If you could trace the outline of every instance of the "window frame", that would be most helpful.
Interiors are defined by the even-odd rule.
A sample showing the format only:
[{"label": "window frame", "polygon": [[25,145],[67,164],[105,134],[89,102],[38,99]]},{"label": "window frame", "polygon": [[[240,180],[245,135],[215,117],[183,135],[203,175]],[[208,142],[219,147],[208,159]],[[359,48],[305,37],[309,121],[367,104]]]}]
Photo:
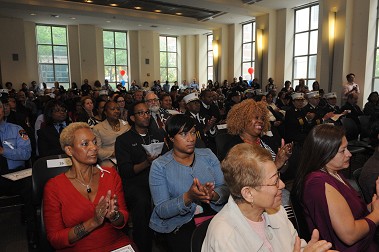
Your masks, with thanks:
[{"label": "window frame", "polygon": [[[378,0],[377,9],[376,25],[375,44],[374,53],[373,72],[373,78],[371,88],[371,92],[378,90],[379,90],[379,36],[379,0]],[[376,85],[376,89],[375,87]]]},{"label": "window frame", "polygon": [[[124,86],[129,88],[129,84],[130,76],[128,75],[129,71],[129,63],[128,65],[129,60],[128,35],[127,31],[114,30],[110,30],[104,29],[103,32],[103,53],[105,54],[105,49],[106,50],[113,50],[114,57],[113,64],[106,64],[105,59],[105,55],[104,56],[104,74],[106,75],[107,71],[106,69],[107,67],[111,67],[115,69],[115,72],[113,78],[116,81],[112,81],[108,79],[108,82],[112,87],[114,89],[116,88],[117,84],[122,83],[123,80],[125,82]],[[106,47],[104,43],[104,33],[107,32],[112,32],[113,34],[113,47]],[[125,64],[117,64],[117,58],[116,54],[117,50],[125,50],[126,56],[126,60]],[[125,48],[116,46],[116,33],[125,34]],[[125,71],[126,78],[124,78],[121,74],[121,70]],[[105,76],[105,79],[107,79],[107,76]]]},{"label": "window frame", "polygon": [[[242,31],[241,52],[241,76],[244,78],[242,79],[249,80],[245,77],[251,78],[249,79],[252,80],[255,78],[255,72],[251,75],[248,73],[248,68],[250,68],[250,67],[254,69],[255,69],[256,57],[255,59],[256,45],[256,24],[255,20],[251,20],[251,21],[243,23],[242,24]],[[251,24],[251,28],[252,40],[249,40],[244,42],[244,26],[249,25]],[[248,45],[251,44],[250,60],[244,61],[244,45]],[[244,71],[244,65],[250,63],[249,66],[246,70],[246,72]]]},{"label": "window frame", "polygon": [[[54,87],[54,82],[58,81],[60,85],[67,89],[71,87],[70,64],[68,40],[68,35],[67,26],[63,25],[43,24],[37,23],[35,27],[36,42],[37,58],[39,81],[40,83],[45,82],[48,89]],[[40,59],[39,48],[41,46],[51,46],[51,51],[52,63],[40,63]],[[65,32],[66,44],[55,44],[54,41],[53,27],[61,28],[65,28]],[[65,47],[66,49],[66,53],[67,63],[55,63],[55,57],[54,46]],[[50,30],[50,39],[51,43],[39,43],[38,27],[48,27]],[[57,73],[56,66],[67,66],[67,82],[62,82],[57,79]],[[53,82],[45,81],[45,77],[43,77],[43,73],[40,66],[52,66],[52,70],[54,78]]]},{"label": "window frame", "polygon": [[[312,18],[312,8],[318,6],[318,14],[320,10],[320,6],[318,2],[314,2],[294,9],[294,26],[293,45],[293,49],[292,72],[292,85],[295,85],[301,79],[305,79],[305,84],[310,89],[312,84],[317,78],[317,52],[318,48],[319,24],[319,15],[317,15],[317,28],[311,28]],[[308,29],[296,33],[296,16],[298,11],[304,10],[305,9],[309,9],[309,15],[308,17],[309,25]],[[308,33],[307,50],[307,54],[295,55],[296,49],[296,35],[303,34]],[[295,78],[295,62],[296,58],[300,58],[302,57],[306,57],[307,63],[307,68],[306,76],[297,78]],[[311,33],[317,31],[316,49],[316,53],[310,53],[311,47]],[[315,62],[314,70],[315,74],[314,78],[309,78],[310,68],[310,57],[316,57]]]},{"label": "window frame", "polygon": [[[214,58],[213,49],[213,34],[207,34],[207,55],[206,53],[207,61],[207,83],[208,81],[208,80],[212,80],[212,83],[214,78],[214,73],[213,56]],[[210,63],[209,56],[210,52],[212,55],[212,60]],[[211,71],[210,72],[210,67],[213,70]]]},{"label": "window frame", "polygon": [[[166,54],[166,65],[164,66],[161,65],[161,59],[160,59],[159,70],[159,74],[161,83],[165,83],[167,79],[168,80],[171,87],[173,85],[176,80],[177,82],[178,76],[178,38],[177,36],[167,35],[159,35],[159,43],[160,43],[162,37],[163,39],[164,37],[166,46],[165,50],[161,50],[161,44],[159,44],[159,53],[160,57],[161,57],[162,52]],[[175,49],[177,49],[174,51],[169,51],[168,49],[167,42],[168,38],[174,38],[176,43]],[[172,54],[170,53],[175,53],[176,57],[175,63],[175,67],[169,66],[169,54]],[[174,80],[170,80],[168,79],[169,75],[169,71],[170,69],[174,69],[175,71],[176,79]],[[161,74],[163,69],[165,69],[165,74],[167,78],[166,79],[162,79],[162,74]]]}]

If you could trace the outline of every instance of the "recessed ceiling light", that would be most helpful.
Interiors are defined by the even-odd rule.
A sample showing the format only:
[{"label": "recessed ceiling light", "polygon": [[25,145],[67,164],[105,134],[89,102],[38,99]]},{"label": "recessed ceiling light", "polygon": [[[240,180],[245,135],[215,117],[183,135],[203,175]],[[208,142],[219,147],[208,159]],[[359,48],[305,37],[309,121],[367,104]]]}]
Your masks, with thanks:
[{"label": "recessed ceiling light", "polygon": [[91,0],[85,0],[86,3],[93,3],[93,1]]},{"label": "recessed ceiling light", "polygon": [[162,11],[157,9],[158,10],[154,10],[154,12],[159,13],[163,12]]},{"label": "recessed ceiling light", "polygon": [[30,13],[31,16],[36,16],[38,14],[33,13]]},{"label": "recessed ceiling light", "polygon": [[110,5],[110,6],[115,7],[119,6],[118,5],[118,4],[113,3],[111,4]]},{"label": "recessed ceiling light", "polygon": [[143,8],[141,7],[138,6],[134,7],[135,9],[140,10]]},{"label": "recessed ceiling light", "polygon": [[77,18],[75,17],[70,17],[71,20],[75,20]]},{"label": "recessed ceiling light", "polygon": [[138,24],[139,27],[142,27],[142,24]]},{"label": "recessed ceiling light", "polygon": [[108,20],[105,22],[109,23],[112,21]]},{"label": "recessed ceiling light", "polygon": [[181,15],[183,14],[179,12],[177,13],[175,14],[177,15]]}]

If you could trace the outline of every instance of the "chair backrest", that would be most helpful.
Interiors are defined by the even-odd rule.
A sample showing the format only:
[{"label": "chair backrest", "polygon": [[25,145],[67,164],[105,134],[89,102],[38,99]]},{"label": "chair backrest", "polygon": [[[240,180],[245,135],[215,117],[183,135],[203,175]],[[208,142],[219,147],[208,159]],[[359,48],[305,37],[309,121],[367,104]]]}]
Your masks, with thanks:
[{"label": "chair backrest", "polygon": [[371,116],[367,115],[362,115],[358,117],[360,123],[361,129],[361,138],[365,138],[369,137],[370,133],[370,120]]},{"label": "chair backrest", "polygon": [[221,162],[224,157],[225,159],[226,154],[225,147],[228,142],[233,138],[233,135],[231,135],[227,133],[220,133],[216,135],[215,139],[217,154],[218,159],[219,159]]},{"label": "chair backrest", "polygon": [[[303,208],[300,203],[296,198],[296,196],[292,193],[291,192],[290,199],[290,206],[285,206],[288,218],[293,224],[298,233],[299,237],[308,241],[310,240],[311,236],[305,216],[303,210]],[[292,208],[293,214],[291,214],[291,211],[287,208]]]},{"label": "chair backrest", "polygon": [[355,140],[357,140],[360,133],[359,130],[358,126],[356,124],[353,119],[344,117],[341,120],[342,125],[346,132],[346,137],[348,141]]},{"label": "chair backrest", "polygon": [[72,164],[71,159],[68,158],[67,155],[53,155],[38,159],[34,164],[32,168],[33,197],[33,203],[36,209],[39,243],[39,247],[40,251],[49,252],[54,250],[49,243],[47,239],[43,216],[43,206],[42,202],[44,187],[46,183],[49,179],[54,177],[66,171],[70,168]]},{"label": "chair backrest", "polygon": [[371,199],[366,199],[364,196],[364,194],[361,186],[359,182],[359,178],[361,174],[362,170],[362,167],[361,167],[354,170],[353,175],[354,179],[358,189],[360,190],[358,191],[361,195],[364,200],[367,204],[371,202]]},{"label": "chair backrest", "polygon": [[206,235],[207,230],[212,218],[210,218],[202,223],[193,231],[191,239],[191,252],[201,252],[201,248]]},{"label": "chair backrest", "polygon": [[49,179],[54,177],[66,171],[72,166],[71,159],[69,159],[67,155],[63,154],[61,155],[55,155],[39,158],[34,164],[32,170],[33,195],[33,203],[36,205],[40,205],[42,201],[44,187],[46,183]]}]

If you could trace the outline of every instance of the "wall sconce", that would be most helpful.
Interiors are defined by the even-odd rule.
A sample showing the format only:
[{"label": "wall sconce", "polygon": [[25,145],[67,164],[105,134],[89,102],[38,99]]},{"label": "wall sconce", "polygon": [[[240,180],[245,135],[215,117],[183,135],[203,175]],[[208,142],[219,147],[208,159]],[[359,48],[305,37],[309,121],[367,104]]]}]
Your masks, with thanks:
[{"label": "wall sconce", "polygon": [[262,29],[258,29],[257,27],[256,32],[256,51],[257,49],[256,69],[258,66],[258,71],[259,75],[258,77],[262,82],[263,74],[263,53],[264,47],[263,42],[264,30]]},{"label": "wall sconce", "polygon": [[263,51],[263,36],[264,30],[262,29],[258,29],[257,27],[256,32],[256,40],[258,53],[262,53]]},{"label": "wall sconce", "polygon": [[335,37],[335,28],[336,16],[336,12],[330,12],[329,15],[329,39],[330,41],[334,41]]},{"label": "wall sconce", "polygon": [[333,79],[334,65],[334,60],[335,40],[335,36],[336,16],[336,11],[331,11],[330,10],[328,20],[329,18],[329,46],[330,50],[329,57],[330,57],[329,64],[330,64],[329,69],[329,75],[328,92],[331,92],[332,90]]},{"label": "wall sconce", "polygon": [[218,40],[214,40],[212,41],[213,57],[216,59],[220,58],[219,57],[219,44]]},{"label": "wall sconce", "polygon": [[220,55],[219,51],[220,49],[219,45],[219,41],[215,39],[212,41],[213,59],[213,80],[219,80],[219,69]]}]

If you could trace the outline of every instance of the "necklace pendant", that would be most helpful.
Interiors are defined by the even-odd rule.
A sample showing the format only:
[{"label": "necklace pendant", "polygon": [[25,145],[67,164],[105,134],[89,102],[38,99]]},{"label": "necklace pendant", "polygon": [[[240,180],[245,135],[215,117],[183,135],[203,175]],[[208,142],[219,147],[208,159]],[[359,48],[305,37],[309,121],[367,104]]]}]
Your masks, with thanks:
[{"label": "necklace pendant", "polygon": [[87,185],[87,190],[86,188],[87,193],[91,193],[91,187],[90,189],[89,185]]}]

